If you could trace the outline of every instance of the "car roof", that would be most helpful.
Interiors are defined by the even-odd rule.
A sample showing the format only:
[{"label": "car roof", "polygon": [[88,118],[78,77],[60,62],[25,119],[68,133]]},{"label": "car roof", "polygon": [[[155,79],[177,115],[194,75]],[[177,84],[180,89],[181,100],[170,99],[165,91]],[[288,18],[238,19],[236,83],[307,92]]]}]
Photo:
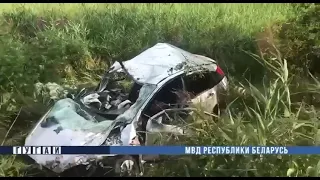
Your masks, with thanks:
[{"label": "car roof", "polygon": [[[203,70],[215,71],[217,67],[216,61],[204,56],[193,54],[184,50],[167,43],[158,43],[150,48],[144,51],[135,57],[122,63],[130,75],[138,82],[142,84],[148,83],[149,84],[157,84],[163,80],[177,73],[194,71],[205,71]],[[119,62],[115,62],[111,67],[112,71],[117,69],[121,69]]]}]

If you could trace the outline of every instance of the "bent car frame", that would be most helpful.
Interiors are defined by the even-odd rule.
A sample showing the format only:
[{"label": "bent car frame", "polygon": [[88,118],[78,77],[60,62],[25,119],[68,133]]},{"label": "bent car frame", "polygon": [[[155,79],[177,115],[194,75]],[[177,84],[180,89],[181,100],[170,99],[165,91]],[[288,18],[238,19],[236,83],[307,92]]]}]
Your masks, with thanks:
[{"label": "bent car frame", "polygon": [[[208,112],[217,114],[223,99],[219,97],[227,87],[227,80],[224,73],[214,60],[207,57],[190,53],[167,43],[158,43],[132,59],[122,62],[115,62],[104,75],[98,86],[93,90],[83,89],[75,95],[69,95],[64,99],[58,100],[39,121],[26,138],[24,146],[130,146],[157,145],[154,139],[156,133],[163,132],[179,134],[185,134],[184,130],[170,121],[165,120],[165,115],[188,108],[192,104],[200,104]],[[153,161],[159,157],[113,155],[29,155],[36,163],[55,173],[60,174],[79,165],[84,166],[88,169],[94,164],[103,167],[110,165],[118,173],[125,172],[129,174],[142,174],[143,170],[142,163],[149,160]]]}]

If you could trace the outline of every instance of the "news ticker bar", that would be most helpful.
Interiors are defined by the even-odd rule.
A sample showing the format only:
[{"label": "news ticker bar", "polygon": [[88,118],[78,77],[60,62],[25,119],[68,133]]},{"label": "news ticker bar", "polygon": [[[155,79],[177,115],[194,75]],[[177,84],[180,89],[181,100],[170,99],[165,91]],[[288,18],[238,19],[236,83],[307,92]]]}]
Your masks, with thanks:
[{"label": "news ticker bar", "polygon": [[0,146],[0,154],[16,154],[23,155],[21,154],[34,155],[49,155],[72,154],[110,154],[133,155],[137,154],[154,155],[212,155],[235,154],[241,154],[245,155],[256,154],[267,154],[289,155],[300,154],[320,154],[320,146],[296,146],[292,147],[276,146]]}]

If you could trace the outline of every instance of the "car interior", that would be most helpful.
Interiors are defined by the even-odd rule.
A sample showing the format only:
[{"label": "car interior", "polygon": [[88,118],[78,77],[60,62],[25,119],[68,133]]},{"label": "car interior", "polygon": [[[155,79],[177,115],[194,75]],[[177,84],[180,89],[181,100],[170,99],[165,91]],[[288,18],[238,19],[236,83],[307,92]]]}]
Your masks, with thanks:
[{"label": "car interior", "polygon": [[[206,73],[200,72],[202,73],[195,73],[187,75],[177,77],[167,83],[154,97],[147,106],[143,112],[139,120],[140,125],[139,128],[142,132],[146,131],[145,127],[149,118],[165,109],[173,108],[178,106],[181,101],[181,97],[186,98],[186,102],[191,99],[205,91],[212,88],[220,82],[222,78],[215,76],[216,72],[204,72]],[[143,143],[146,138],[144,132],[140,136]],[[186,97],[183,93],[186,93],[190,96]]]},{"label": "car interior", "polygon": [[185,76],[181,76],[177,77],[170,81],[158,92],[145,109],[143,114],[148,117],[152,116],[164,109],[172,108],[173,107],[177,107],[178,103],[182,101],[181,99],[182,97],[187,98],[180,93],[187,92],[191,96],[187,97],[192,99],[192,98],[213,87],[218,84],[221,79],[217,78],[211,71],[206,73],[195,73]]}]

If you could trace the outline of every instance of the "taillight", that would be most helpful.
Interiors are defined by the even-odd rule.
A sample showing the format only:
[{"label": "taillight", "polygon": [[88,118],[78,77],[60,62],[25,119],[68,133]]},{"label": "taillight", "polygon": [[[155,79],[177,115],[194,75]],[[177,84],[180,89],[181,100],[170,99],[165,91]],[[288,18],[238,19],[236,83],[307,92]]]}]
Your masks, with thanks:
[{"label": "taillight", "polygon": [[216,71],[219,75],[224,76],[224,72],[222,70],[218,65]]}]

